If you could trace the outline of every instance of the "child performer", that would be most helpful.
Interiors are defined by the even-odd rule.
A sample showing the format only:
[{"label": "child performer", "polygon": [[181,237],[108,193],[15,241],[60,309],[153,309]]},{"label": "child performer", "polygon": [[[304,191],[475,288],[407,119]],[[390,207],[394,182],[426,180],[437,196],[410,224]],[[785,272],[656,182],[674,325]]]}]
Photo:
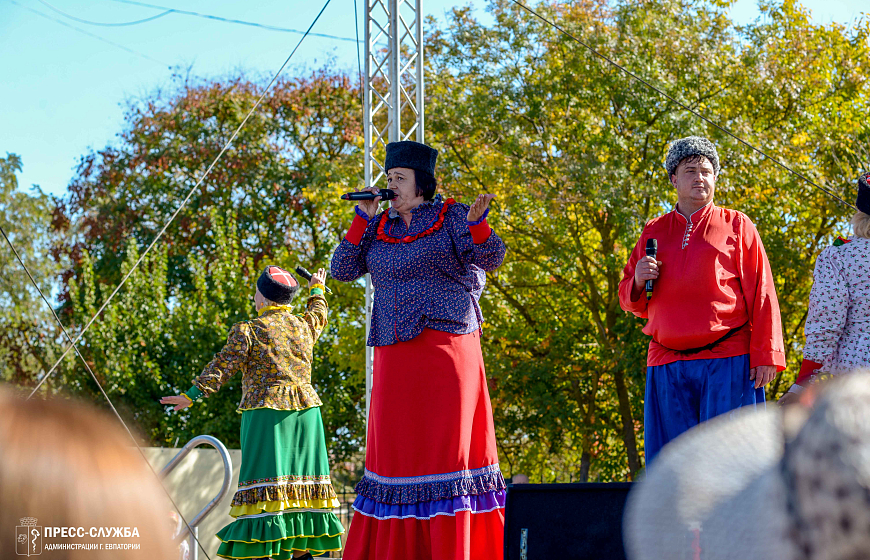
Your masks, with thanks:
[{"label": "child performer", "polygon": [[319,407],[322,403],[311,384],[311,366],[314,344],[327,322],[327,305],[324,295],[325,270],[321,269],[310,279],[307,312],[300,316],[293,314],[290,305],[299,287],[295,277],[277,266],[267,266],[259,278],[254,300],[259,317],[236,324],[231,329],[225,346],[194,381],[194,386],[183,395],[162,397],[161,404],[175,405],[175,411],[188,407],[201,396],[213,394],[236,373],[242,372],[241,429],[242,462],[238,490],[233,499],[230,515],[237,519],[217,533],[222,542],[217,553],[223,558],[238,559],[245,558],[302,559],[328,551],[340,550],[343,527],[333,511],[339,504],[330,478],[324,431]]}]

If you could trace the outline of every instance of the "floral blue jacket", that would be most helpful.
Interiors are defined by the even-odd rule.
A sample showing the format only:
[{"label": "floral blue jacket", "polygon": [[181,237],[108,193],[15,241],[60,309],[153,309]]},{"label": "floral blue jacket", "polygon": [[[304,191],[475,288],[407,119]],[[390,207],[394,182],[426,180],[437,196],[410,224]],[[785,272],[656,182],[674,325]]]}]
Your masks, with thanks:
[{"label": "floral blue jacket", "polygon": [[466,334],[481,328],[482,318],[479,302],[486,280],[485,272],[496,270],[502,263],[506,250],[504,243],[489,227],[485,218],[475,224],[465,222],[469,206],[436,197],[433,201],[422,204],[412,211],[412,222],[408,228],[401,217],[387,210],[368,220],[358,211],[349,233],[336,249],[331,262],[331,275],[336,281],[351,282],[370,272],[374,289],[374,302],[368,346],[384,346],[413,339],[426,328],[457,334]]}]

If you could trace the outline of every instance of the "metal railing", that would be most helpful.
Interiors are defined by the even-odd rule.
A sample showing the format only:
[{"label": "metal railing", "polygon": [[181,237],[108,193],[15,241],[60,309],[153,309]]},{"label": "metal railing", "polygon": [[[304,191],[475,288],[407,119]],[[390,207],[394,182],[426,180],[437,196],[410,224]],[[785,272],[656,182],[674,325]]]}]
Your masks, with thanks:
[{"label": "metal railing", "polygon": [[[193,533],[189,536],[190,560],[198,560],[199,554],[199,547],[196,541],[198,537],[198,526],[227,495],[231,487],[233,470],[231,457],[222,442],[212,436],[204,435],[199,435],[190,440],[166,465],[160,472],[161,478],[165,478],[192,450],[200,445],[206,444],[212,446],[218,453],[222,459],[224,470],[224,478],[219,492],[188,524]],[[176,538],[182,538],[191,531],[184,525]]]}]

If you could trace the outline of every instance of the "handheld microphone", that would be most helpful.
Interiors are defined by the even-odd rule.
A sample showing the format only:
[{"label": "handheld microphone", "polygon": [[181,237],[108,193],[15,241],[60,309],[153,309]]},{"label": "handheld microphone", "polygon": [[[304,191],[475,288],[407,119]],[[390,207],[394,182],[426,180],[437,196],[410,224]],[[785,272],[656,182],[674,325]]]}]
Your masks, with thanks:
[{"label": "handheld microphone", "polygon": [[[656,258],[657,250],[657,239],[651,238],[647,240],[646,247],[646,255],[651,257]],[[650,279],[646,281],[645,290],[646,288],[646,299],[650,301],[653,291],[654,280]]]},{"label": "handheld microphone", "polygon": [[[304,280],[310,281],[312,277],[311,273],[300,265],[295,268],[295,272],[301,276]],[[324,284],[323,286],[326,293],[332,294],[332,291]]]},{"label": "handheld microphone", "polygon": [[396,197],[395,191],[388,189],[380,189],[377,193],[367,192],[369,191],[346,193],[339,197],[343,200],[357,201],[364,200],[373,200],[379,196],[384,200],[390,200]]}]

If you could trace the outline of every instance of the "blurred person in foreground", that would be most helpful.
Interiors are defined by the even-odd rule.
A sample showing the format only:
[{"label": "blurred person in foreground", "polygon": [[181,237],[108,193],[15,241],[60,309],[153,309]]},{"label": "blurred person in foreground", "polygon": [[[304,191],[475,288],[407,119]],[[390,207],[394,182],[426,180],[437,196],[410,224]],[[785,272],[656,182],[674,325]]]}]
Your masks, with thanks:
[{"label": "blurred person in foreground", "polygon": [[[118,558],[151,560],[177,557],[176,545],[166,521],[166,513],[172,506],[157,479],[116,419],[80,403],[58,399],[26,401],[10,389],[0,386],[0,557],[7,558],[39,554],[55,560],[113,560]],[[53,528],[73,528],[73,536],[53,535]],[[115,545],[138,545],[138,549],[108,549]],[[73,548],[56,550],[55,545]]]},{"label": "blurred person in foreground", "polygon": [[806,340],[802,365],[795,383],[780,400],[781,405],[792,403],[803,390],[814,383],[821,374],[837,375],[856,367],[870,367],[870,338],[867,333],[870,328],[870,172],[858,176],[857,211],[851,220],[854,235],[846,239],[840,238],[822,252],[816,262],[805,328]]},{"label": "blurred person in foreground", "polygon": [[[713,201],[720,165],[717,150],[707,138],[687,137],[672,142],[664,164],[679,201],[672,211],[647,223],[626,265],[618,290],[621,308],[649,321],[642,331],[652,337],[648,350],[644,422],[646,465],[650,466],[663,446],[697,424],[740,407],[764,404],[764,386],[786,367],[780,313],[771,270],[760,235],[748,217],[741,212],[715,206]],[[644,255],[648,240],[657,240],[657,257]],[[654,292],[645,295],[644,285],[649,280],[654,280]]]},{"label": "blurred person in foreground", "polygon": [[686,433],[661,451],[654,468],[630,492],[624,519],[624,535],[628,560],[751,560],[857,560],[870,558],[870,374],[865,370],[822,382],[801,394],[797,405],[757,411],[749,410],[714,419]]}]

